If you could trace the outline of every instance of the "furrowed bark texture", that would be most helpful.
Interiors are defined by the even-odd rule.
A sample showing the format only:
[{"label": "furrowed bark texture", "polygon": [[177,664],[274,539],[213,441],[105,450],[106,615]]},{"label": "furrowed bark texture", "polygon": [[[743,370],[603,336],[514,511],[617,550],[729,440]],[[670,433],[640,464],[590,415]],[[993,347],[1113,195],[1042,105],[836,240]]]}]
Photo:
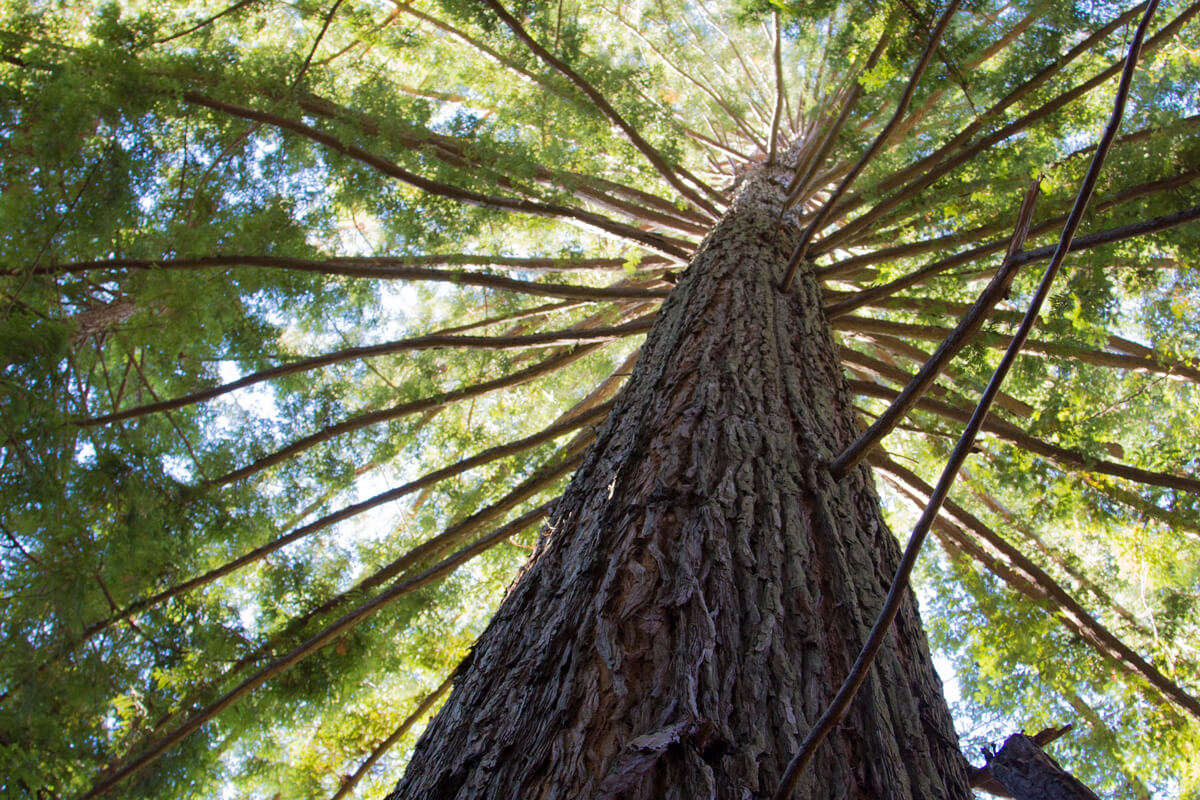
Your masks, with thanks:
[{"label": "furrowed bark texture", "polygon": [[[795,240],[794,225],[775,230],[785,181],[759,171],[745,181],[736,203],[706,240],[662,310],[622,396],[554,513],[534,555],[480,639],[446,706],[429,726],[391,799],[705,798],[740,800],[770,796],[787,761],[842,681],[883,602],[900,552],[882,520],[869,472],[861,466],[836,484],[823,467],[859,433],[814,278],[807,269],[786,294],[777,289]],[[911,596],[846,721],[822,748],[803,780],[796,798],[969,798],[966,772]]]},{"label": "furrowed bark texture", "polygon": [[1100,800],[1095,794],[1071,774],[1062,769],[1055,760],[1045,753],[1030,736],[1015,734],[1008,738],[999,752],[989,760],[988,767],[995,778],[1018,800]]}]

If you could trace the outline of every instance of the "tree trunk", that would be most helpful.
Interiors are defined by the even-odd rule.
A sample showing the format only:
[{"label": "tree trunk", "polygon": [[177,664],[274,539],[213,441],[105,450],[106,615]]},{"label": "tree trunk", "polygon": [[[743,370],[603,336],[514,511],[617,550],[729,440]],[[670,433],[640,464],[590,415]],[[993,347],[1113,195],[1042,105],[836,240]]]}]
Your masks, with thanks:
[{"label": "tree trunk", "polygon": [[[882,603],[900,553],[881,516],[870,473],[862,466],[836,484],[822,466],[855,438],[858,430],[814,277],[804,270],[786,295],[778,289],[797,225],[776,226],[783,190],[765,169],[744,179],[736,203],[706,239],[662,311],[619,402],[563,497],[531,561],[514,583],[439,715],[429,726],[391,800],[414,798],[539,798],[761,798],[771,796],[785,765],[844,677]],[[911,595],[846,720],[823,746],[800,784],[796,798],[969,798],[965,768]]]}]

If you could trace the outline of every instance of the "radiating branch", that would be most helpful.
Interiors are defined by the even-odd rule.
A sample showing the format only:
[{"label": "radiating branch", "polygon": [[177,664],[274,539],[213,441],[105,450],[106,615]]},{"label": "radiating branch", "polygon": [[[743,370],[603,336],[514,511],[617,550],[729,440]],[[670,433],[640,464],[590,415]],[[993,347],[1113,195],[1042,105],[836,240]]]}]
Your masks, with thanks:
[{"label": "radiating branch", "polygon": [[508,388],[558,370],[589,352],[596,346],[588,348],[577,348],[558,354],[508,376],[415,400],[379,410],[357,415],[325,427],[245,466],[212,481],[213,486],[225,486],[282,463],[319,444],[362,428],[412,414],[424,412],[472,397],[478,397],[501,388]]},{"label": "radiating branch", "polygon": [[[427,129],[415,130],[412,124],[381,127],[379,121],[322,97],[307,95],[296,100],[303,110],[325,118],[352,123],[371,136],[384,136],[406,149],[433,157],[450,166],[484,173],[500,188],[519,193],[533,200],[541,199],[509,174],[478,153],[478,142],[460,139]],[[690,207],[681,209],[669,201],[648,192],[595,176],[562,170],[553,170],[535,162],[532,166],[532,178],[538,184],[559,190],[563,190],[646,224],[692,235],[704,235],[712,221],[707,216]]]},{"label": "radiating branch", "polygon": [[1113,32],[1137,18],[1144,8],[1146,2],[1139,2],[1082,40],[1050,64],[1012,90],[1007,95],[979,114],[952,138],[929,155],[881,180],[877,188],[882,191],[888,191],[914,176],[928,171],[934,165],[965,144],[989,122],[998,118],[1003,112],[1035,91],[1081,56],[1095,51],[1096,47]]},{"label": "radiating branch", "polygon": [[406,735],[408,731],[428,713],[450,689],[457,674],[462,665],[460,664],[443,680],[441,684],[423,698],[412,713],[408,715],[394,731],[373,748],[368,756],[351,775],[345,776],[336,792],[332,796],[329,800],[341,800],[351,795],[361,780],[379,760]]},{"label": "radiating branch", "polygon": [[261,560],[286,546],[306,538],[339,523],[492,462],[524,452],[586,426],[599,423],[612,407],[609,402],[590,410],[555,423],[532,435],[487,449],[475,455],[434,471],[401,485],[340,509],[278,537],[208,572],[132,603],[103,620],[86,628],[78,644],[82,644],[118,621],[130,618],[174,598],[198,589]]},{"label": "radiating branch", "polygon": [[[1141,372],[1152,372],[1185,379],[1200,384],[1200,369],[1181,362],[1168,359],[1146,348],[1146,354],[1140,355],[1088,348],[1068,343],[1029,339],[1023,349],[1024,354],[1056,357],[1085,364]],[[887,320],[854,316],[842,316],[833,321],[834,329],[860,334],[879,335],[901,338],[940,341],[952,333],[950,328],[894,322]],[[1001,334],[984,332],[977,335],[976,339],[980,344],[993,349],[1005,349],[1010,338]]]},{"label": "radiating branch", "polygon": [[79,420],[75,424],[81,427],[90,427],[117,422],[135,417],[179,408],[205,401],[270,380],[344,362],[428,349],[467,349],[500,350],[552,347],[582,343],[607,342],[647,332],[652,325],[654,315],[650,314],[618,326],[563,330],[511,336],[482,336],[434,334],[345,349],[259,371],[230,382],[169,400],[144,405],[105,415]]},{"label": "radiating branch", "polygon": [[481,208],[500,210],[548,218],[574,220],[596,230],[635,242],[671,257],[686,260],[690,251],[690,243],[678,242],[662,235],[641,230],[586,210],[526,199],[484,194],[428,179],[403,168],[393,162],[309,125],[274,113],[237,105],[192,91],[183,92],[183,100],[231,115],[267,124],[300,135],[325,147],[369,166],[384,174],[432,194]]},{"label": "radiating branch", "polygon": [[[763,143],[754,131],[721,95],[708,85],[680,66],[636,28],[615,11],[606,9],[616,16],[618,20],[664,64],[679,76],[693,85],[710,98],[734,125],[742,136],[757,147],[763,150]],[[722,145],[721,149],[747,161],[751,160]],[[707,143],[714,145],[719,144],[708,139]],[[692,131],[687,135],[695,135]]]},{"label": "radiating branch", "polygon": [[830,464],[829,471],[837,479],[841,479],[906,415],[913,405],[926,391],[946,365],[980,330],[993,306],[1006,295],[1017,272],[1014,260],[1022,248],[1030,227],[1040,185],[1039,181],[1032,181],[1026,193],[1019,212],[1014,233],[1006,255],[999,270],[982,292],[972,309],[962,317],[954,330],[942,342],[935,354],[926,362],[883,414]]},{"label": "radiating branch", "polygon": [[[810,151],[796,167],[796,173],[787,186],[787,195],[783,208],[784,212],[796,205],[805,194],[810,192],[811,178],[827,159],[863,92],[862,83],[858,80],[859,74],[854,74],[848,94],[839,102],[840,110],[823,134],[819,145]],[[864,65],[863,71],[869,71],[876,65],[884,53],[890,40],[890,29],[885,25],[884,30]]]},{"label": "radiating branch", "polygon": [[[856,235],[874,224],[882,215],[915,196],[944,175],[1000,142],[1043,120],[1107,82],[1123,70],[1121,62],[1117,62],[1088,80],[1059,95],[998,130],[983,137],[979,141],[931,169],[824,239],[816,256],[836,248],[848,246]],[[1184,10],[1146,42],[1145,51],[1149,52],[1172,40],[1178,30],[1200,11],[1200,2],[1196,2]]]},{"label": "radiating branch", "polygon": [[[982,422],[982,430],[1023,450],[1036,454],[1064,467],[1079,471],[1105,474],[1142,484],[1172,489],[1200,496],[1200,479],[1176,474],[1147,470],[1107,460],[1094,458],[1082,453],[1050,443],[1032,436],[1010,423],[992,418]],[[972,415],[966,408],[925,396],[914,404],[915,408],[933,413],[945,419],[967,423]],[[890,401],[898,395],[895,391],[871,382],[852,380],[848,382],[854,392]]]},{"label": "radiating branch", "polygon": [[720,216],[720,211],[706,199],[683,183],[679,175],[687,177],[698,187],[704,190],[712,197],[717,197],[716,192],[682,168],[672,168],[661,154],[640,135],[637,130],[616,111],[604,96],[581,75],[548,51],[526,32],[523,26],[496,0],[482,0],[527,48],[537,57],[558,72],[587,97],[610,122],[618,127],[635,147],[655,168],[661,176],[683,196],[716,218]]},{"label": "radiating branch", "polygon": [[[25,272],[37,275],[79,274],[94,270],[117,269],[132,270],[189,270],[243,266],[281,269],[375,279],[421,279],[440,280],[552,296],[555,284],[515,281],[511,284],[502,283],[511,279],[486,274],[439,270],[434,267],[460,268],[466,266],[481,266],[524,271],[560,272],[585,271],[622,271],[631,259],[616,257],[535,257],[458,253],[394,256],[344,257],[312,259],[252,254],[153,259],[116,258],[0,270],[0,274],[16,275]],[[639,269],[671,266],[677,262],[673,259],[653,255],[642,257],[637,263]],[[563,291],[590,291],[600,287],[567,287]],[[547,295],[539,287],[552,287]]]},{"label": "radiating branch", "polygon": [[805,259],[813,238],[824,226],[833,208],[848,189],[858,175],[885,145],[904,118],[916,89],[945,31],[958,8],[960,0],[951,0],[930,35],[925,48],[898,102],[893,116],[850,170],[805,229],[791,255],[780,289],[787,292],[801,262]]},{"label": "radiating branch", "polygon": [[[1059,617],[1090,646],[1107,659],[1120,665],[1127,673],[1137,675],[1194,718],[1200,721],[1200,702],[1139,655],[1095,619],[1059,584],[1018,549],[957,503],[947,498],[944,511],[959,524],[969,529],[1008,560],[1036,590],[1032,592],[1019,586],[1013,586],[1036,602],[1052,601]],[[885,456],[879,455],[871,458],[872,465],[892,476],[904,489],[920,495],[915,501],[920,507],[934,490],[913,473]],[[948,532],[960,543],[970,543],[950,527]],[[978,558],[979,549],[973,547],[970,552]]]},{"label": "radiating branch", "polygon": [[1153,633],[1130,611],[1087,575],[1063,553],[1047,542],[1018,517],[1016,513],[1005,506],[987,491],[964,469],[961,476],[978,502],[1002,519],[1007,527],[1029,541],[1047,558],[1067,574],[1083,589],[1090,593],[1105,607],[1110,609],[1132,629],[1144,637],[1153,638]]},{"label": "radiating branch", "polygon": [[140,47],[150,47],[166,43],[191,34],[205,27],[222,18],[258,1],[259,0],[240,0],[232,5],[182,30],[152,41]]},{"label": "radiating branch", "polygon": [[[404,581],[409,570],[418,569],[452,548],[464,543],[481,530],[529,499],[550,489],[580,465],[583,450],[595,438],[595,428],[586,428],[560,449],[559,453],[547,461],[529,477],[498,500],[473,514],[452,524],[441,533],[423,542],[346,590],[329,597],[319,605],[287,620],[284,626],[238,660],[221,678],[226,682],[274,654],[278,648],[300,636],[315,621],[362,597],[371,590],[394,578]],[[554,500],[521,517],[527,521],[522,530],[548,513]],[[180,706],[186,709],[194,706],[201,694],[194,692],[192,697]],[[495,538],[498,530],[484,536],[495,545],[509,537]],[[170,720],[165,718],[159,725],[160,730]],[[507,529],[516,522],[504,526],[501,530]]]},{"label": "radiating branch", "polygon": [[774,35],[773,60],[775,75],[775,105],[773,111],[769,141],[768,163],[774,165],[776,160],[779,142],[781,120],[783,115],[785,92],[782,58],[781,24],[779,12],[776,7],[773,11],[773,31]]},{"label": "radiating branch", "polygon": [[388,589],[342,617],[249,677],[236,687],[208,705],[192,714],[174,730],[151,742],[134,757],[102,773],[80,800],[86,800],[103,795],[127,778],[139,772],[175,747],[194,732],[253,691],[331,643],[399,598],[444,577],[471,559],[541,520],[548,512],[552,503],[547,503],[525,514],[490,534],[463,548],[418,575],[399,581]]},{"label": "radiating branch", "polygon": [[[1004,247],[1004,240],[997,240],[936,261],[887,283],[861,290],[827,305],[825,309],[827,316],[832,318],[846,314],[890,296],[904,289],[919,285],[954,267],[969,263]],[[1078,252],[1170,229],[1200,219],[1200,204],[1177,212],[1074,238],[1068,245],[1068,252]],[[1035,261],[1050,259],[1057,250],[1056,244],[1022,252],[1015,260],[1018,266]],[[1043,226],[1034,226],[1033,234]]]}]

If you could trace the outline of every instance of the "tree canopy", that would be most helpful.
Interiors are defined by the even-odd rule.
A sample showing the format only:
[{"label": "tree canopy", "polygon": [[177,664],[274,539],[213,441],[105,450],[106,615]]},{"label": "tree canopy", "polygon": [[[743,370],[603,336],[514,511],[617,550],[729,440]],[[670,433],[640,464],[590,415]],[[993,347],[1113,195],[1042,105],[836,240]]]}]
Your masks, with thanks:
[{"label": "tree canopy", "polygon": [[[656,311],[748,168],[788,157],[793,203],[807,227],[802,257],[815,265],[865,427],[879,418],[968,311],[1003,260],[1022,208],[1030,213],[1010,288],[888,435],[866,451],[898,534],[906,532],[1018,323],[1066,219],[1110,111],[1127,46],[1146,4],[978,0],[963,3],[620,0],[500,3],[495,0],[10,2],[0,17],[0,597],[0,787],[13,796],[246,797],[379,795],[394,783],[422,725],[536,539],[538,528],[630,370]],[[1118,133],[1058,282],[938,520],[917,569],[924,623],[953,680],[963,750],[970,758],[1011,731],[1074,723],[1055,755],[1101,795],[1200,797],[1200,337],[1200,4],[1168,0],[1154,14]]]}]

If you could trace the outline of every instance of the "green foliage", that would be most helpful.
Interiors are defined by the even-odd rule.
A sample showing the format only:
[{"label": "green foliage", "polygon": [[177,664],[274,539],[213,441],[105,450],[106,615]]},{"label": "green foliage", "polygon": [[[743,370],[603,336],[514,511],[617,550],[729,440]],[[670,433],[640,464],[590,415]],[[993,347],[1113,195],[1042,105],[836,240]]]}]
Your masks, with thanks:
[{"label": "green foliage", "polygon": [[[567,359],[571,345],[433,346],[338,360],[176,407],[96,425],[86,420],[192,394],[323,354],[439,333],[505,338],[619,325],[653,312],[660,296],[563,298],[563,289],[669,289],[683,263],[661,253],[695,248],[712,221],[674,182],[714,205],[726,203],[744,174],[766,160],[776,97],[774,20],[782,30],[782,164],[813,154],[853,90],[861,90],[796,209],[805,216],[826,199],[890,117],[941,6],[891,2],[509,3],[504,7],[572,76],[539,59],[485,3],[147,2],[17,2],[0,11],[0,787],[6,797],[74,796],[338,618],[556,495],[566,479],[535,480],[572,455],[597,421],[381,502],[372,499],[472,455],[542,432],[602,385],[601,403],[626,375],[637,334]],[[1199,473],[1200,225],[1190,224],[1074,252],[994,415],[1058,451],[1057,459],[993,432],[982,440],[955,497],[1072,593],[1089,612],[1191,695],[1200,694],[1200,497],[1102,470],[1113,462],[1180,479]],[[814,251],[819,269],[858,260],[828,280],[831,297],[850,297],[946,259],[949,266],[855,311],[856,317],[910,326],[904,342],[839,321],[851,375],[894,389],[970,304],[999,260],[1030,177],[1043,182],[1027,250],[1054,244],[1111,106],[1111,79],[1054,110],[1048,105],[1123,58],[1126,26],[1043,70],[1125,9],[1021,1],[966,3],[945,34],[902,127],[841,198]],[[462,659],[537,539],[531,526],[448,574],[405,595],[258,687],[113,791],[126,798],[331,796]],[[1001,563],[993,572],[953,551],[924,559],[923,608],[935,648],[954,664],[966,755],[1014,730],[1075,721],[1078,732],[1054,752],[1103,794],[1200,797],[1199,724],[1063,626],[1061,609],[1016,587]],[[1147,54],[1081,234],[1120,228],[1198,204],[1200,33],[1194,20]],[[1022,268],[1009,295],[929,396],[969,411],[1037,281],[1038,261]],[[960,424],[921,407],[883,445],[932,476]],[[376,797],[393,783],[421,728],[415,725],[357,787]],[[555,358],[567,363],[491,392],[471,390]],[[444,532],[459,533],[373,585],[362,584]],[[294,452],[236,481],[225,477],[295,444]],[[1173,1],[1161,9],[1155,31],[1186,8]],[[578,80],[596,88],[613,112],[589,101]],[[493,288],[495,278],[525,281],[524,290]],[[904,530],[901,498],[884,497]],[[258,551],[228,574],[210,573]]]}]

